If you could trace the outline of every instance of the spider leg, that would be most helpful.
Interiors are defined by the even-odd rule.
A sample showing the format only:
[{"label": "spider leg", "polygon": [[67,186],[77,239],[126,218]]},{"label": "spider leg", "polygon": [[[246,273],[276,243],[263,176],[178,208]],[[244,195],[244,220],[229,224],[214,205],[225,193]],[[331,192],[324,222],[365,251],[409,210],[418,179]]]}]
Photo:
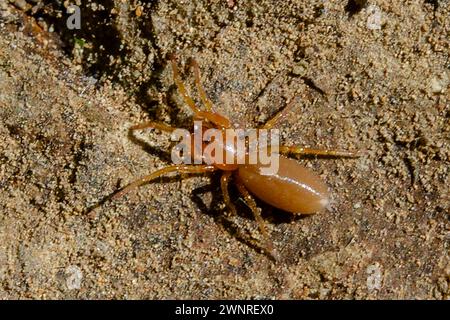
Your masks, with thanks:
[{"label": "spider leg", "polygon": [[252,197],[243,183],[241,178],[236,174],[236,185],[239,191],[243,197],[246,204],[251,210],[258,225],[259,229],[262,234],[264,238],[266,243],[266,247],[265,249],[269,255],[270,255],[276,260],[278,260],[278,256],[274,250],[273,243],[268,234],[265,223],[261,216],[259,212],[255,201],[253,197]]},{"label": "spider leg", "polygon": [[123,188],[113,195],[111,199],[114,200],[121,197],[130,191],[140,186],[153,180],[158,177],[168,173],[174,172],[181,173],[201,173],[212,172],[216,170],[214,166],[206,165],[171,165],[173,166],[168,166],[158,170],[148,175],[142,177],[129,184]]},{"label": "spider leg", "polygon": [[174,55],[170,56],[173,73],[173,77],[178,89],[184,100],[186,104],[190,107],[194,114],[195,118],[203,120],[207,120],[213,123],[222,128],[227,128],[231,127],[230,121],[225,117],[217,113],[210,111],[208,103],[205,103],[206,95],[202,89],[200,93],[201,98],[204,102],[208,110],[209,111],[203,111],[198,108],[195,104],[192,98],[188,96],[186,89],[183,83],[179,74],[178,68],[176,64],[176,60]]},{"label": "spider leg", "polygon": [[193,100],[188,94],[179,74],[178,68],[176,64],[176,59],[174,55],[173,54],[170,58],[172,67],[173,75],[174,80],[177,87],[186,104],[187,104],[196,115],[200,112],[200,110],[195,104]]},{"label": "spider leg", "polygon": [[208,98],[201,83],[201,81],[200,70],[197,62],[195,59],[191,59],[191,65],[194,71],[195,82],[201,99],[207,110],[207,111],[212,112],[212,103]]},{"label": "spider leg", "polygon": [[306,148],[298,146],[279,146],[279,153],[285,154],[306,155],[328,156],[329,157],[337,157],[356,158],[361,156],[361,154],[357,152],[349,151],[334,150],[326,149],[320,149]]},{"label": "spider leg", "polygon": [[228,189],[230,178],[232,174],[232,171],[225,171],[222,173],[221,180],[221,188],[226,206],[230,209],[233,215],[237,215],[237,213],[235,205],[231,202],[229,194]]},{"label": "spider leg", "polygon": [[294,106],[298,99],[298,97],[294,97],[290,102],[277,113],[274,117],[269,120],[263,125],[259,128],[262,129],[270,129],[276,125],[284,119],[285,119],[288,114]]}]

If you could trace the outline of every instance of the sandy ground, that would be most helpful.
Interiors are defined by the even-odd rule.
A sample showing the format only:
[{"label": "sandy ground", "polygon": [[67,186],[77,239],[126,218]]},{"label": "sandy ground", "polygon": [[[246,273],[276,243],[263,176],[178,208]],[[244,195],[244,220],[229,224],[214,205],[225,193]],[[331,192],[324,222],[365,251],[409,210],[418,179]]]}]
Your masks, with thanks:
[{"label": "sandy ground", "polygon": [[[15,0],[0,3],[0,298],[98,298],[155,299],[175,298],[376,299],[389,298],[446,299],[450,298],[450,195],[450,0],[375,1],[242,1],[238,0],[194,1],[83,1],[81,30],[68,30],[66,9],[48,1]],[[281,127],[286,144],[366,151],[360,159],[298,159],[321,176],[332,191],[332,203],[326,211],[307,217],[295,216],[258,203],[281,260],[276,263],[260,252],[261,237],[253,218],[232,187],[232,195],[239,207],[239,216],[231,217],[225,208],[219,186],[219,175],[168,177],[145,186],[114,202],[104,200],[129,181],[170,163],[169,135],[153,130],[129,135],[128,127],[150,118],[179,127],[189,127],[191,114],[175,89],[167,55],[176,52],[182,73],[191,94],[197,99],[187,61],[194,56],[200,64],[204,86],[217,111],[250,128],[265,121],[294,96],[300,97],[299,104]]]}]

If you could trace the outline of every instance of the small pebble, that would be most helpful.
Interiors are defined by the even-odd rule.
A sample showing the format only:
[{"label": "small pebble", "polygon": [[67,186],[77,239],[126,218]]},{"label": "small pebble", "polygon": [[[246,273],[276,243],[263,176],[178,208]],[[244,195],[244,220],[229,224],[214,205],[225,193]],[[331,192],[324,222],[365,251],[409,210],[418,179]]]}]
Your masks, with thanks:
[{"label": "small pebble", "polygon": [[446,89],[449,83],[449,78],[445,72],[444,74],[439,77],[435,77],[431,79],[430,84],[430,88],[433,94],[434,93],[443,93]]},{"label": "small pebble", "polygon": [[368,29],[373,30],[380,30],[381,28],[382,13],[380,8],[378,6],[374,5],[370,5],[367,9],[368,14],[367,21],[366,25]]},{"label": "small pebble", "polygon": [[28,10],[31,6],[24,0],[16,0],[13,2],[16,7],[24,11]]},{"label": "small pebble", "polygon": [[382,274],[381,269],[378,263],[374,263],[376,264],[369,265],[366,270],[367,275],[368,275],[366,284],[369,291],[378,290],[381,288],[382,278]]},{"label": "small pebble", "polygon": [[308,63],[307,62],[302,60],[292,68],[292,73],[297,76],[302,76],[302,77],[306,75],[308,67]]},{"label": "small pebble", "polygon": [[135,11],[136,16],[139,17],[143,14],[143,7],[141,6],[137,6],[136,10]]},{"label": "small pebble", "polygon": [[77,266],[73,265],[66,268],[66,284],[68,289],[71,290],[79,290],[81,286],[81,283],[83,276],[81,269]]}]

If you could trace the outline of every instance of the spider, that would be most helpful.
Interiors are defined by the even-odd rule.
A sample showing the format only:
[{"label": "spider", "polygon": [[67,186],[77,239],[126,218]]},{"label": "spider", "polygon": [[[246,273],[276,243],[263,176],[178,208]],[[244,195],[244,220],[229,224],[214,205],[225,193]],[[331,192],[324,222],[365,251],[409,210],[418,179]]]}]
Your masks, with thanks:
[{"label": "spider", "polygon": [[[254,197],[258,198],[276,208],[296,214],[311,214],[319,211],[326,207],[329,202],[329,195],[327,187],[316,174],[302,166],[295,160],[283,156],[282,154],[331,156],[336,157],[359,157],[357,152],[306,148],[298,146],[289,146],[279,145],[277,153],[279,163],[278,171],[267,174],[262,172],[264,165],[260,163],[250,163],[246,160],[242,163],[227,164],[214,162],[207,164],[178,164],[167,166],[148,175],[144,176],[125,186],[112,196],[113,200],[123,196],[131,190],[149,182],[160,176],[170,173],[182,173],[191,174],[208,173],[218,171],[222,172],[220,182],[221,189],[225,203],[233,215],[237,214],[236,206],[231,201],[228,189],[230,181],[234,182],[244,201],[252,212],[265,243],[263,249],[271,256],[277,259],[273,243],[269,236],[266,226],[258,210]],[[208,98],[202,85],[200,71],[198,64],[195,60],[191,60],[195,83],[205,110],[198,108],[193,100],[188,94],[179,74],[175,56],[171,54],[170,61],[172,68],[174,81],[184,101],[194,114],[194,119],[201,122],[206,129],[211,129],[221,132],[225,130],[233,130],[233,125],[229,119],[213,110],[212,103]],[[273,128],[283,120],[294,105],[296,99],[293,99],[273,117],[259,128],[269,130]],[[176,129],[164,123],[149,121],[131,127],[130,131],[152,128],[173,134]],[[235,141],[225,141],[222,145],[222,151],[233,155],[237,153]],[[273,152],[270,145],[266,148],[269,153]],[[202,144],[199,149],[204,149],[206,145]],[[193,157],[190,153],[187,157]]]}]

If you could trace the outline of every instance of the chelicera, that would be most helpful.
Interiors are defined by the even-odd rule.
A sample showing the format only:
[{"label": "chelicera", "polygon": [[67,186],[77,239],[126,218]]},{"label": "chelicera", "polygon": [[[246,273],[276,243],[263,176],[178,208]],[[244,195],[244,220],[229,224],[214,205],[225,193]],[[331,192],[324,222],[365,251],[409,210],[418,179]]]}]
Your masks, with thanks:
[{"label": "chelicera", "polygon": [[[179,173],[196,174],[222,171],[220,184],[224,202],[233,215],[238,214],[229,194],[229,186],[230,180],[234,182],[244,201],[251,210],[265,241],[263,247],[270,256],[276,257],[276,252],[254,198],[254,196],[274,207],[295,214],[310,214],[320,211],[326,207],[329,202],[329,193],[327,187],[316,174],[302,166],[297,161],[283,156],[288,154],[342,157],[358,157],[356,152],[306,148],[298,146],[288,146],[280,145],[278,148],[279,164],[277,172],[271,174],[261,173],[263,167],[261,163],[252,164],[248,163],[234,164],[215,163],[203,164],[181,164],[167,166],[132,182],[113,195],[111,199],[117,199],[130,191],[163,175],[171,173]],[[213,110],[212,103],[208,98],[201,84],[200,70],[196,61],[191,59],[191,65],[194,71],[195,83],[205,110],[198,108],[193,100],[188,94],[179,74],[175,58],[172,54],[171,61],[174,81],[184,101],[190,108],[194,115],[194,119],[202,122],[203,126],[208,129],[225,130],[233,130],[233,125],[229,119]],[[272,129],[283,120],[294,105],[296,99],[292,99],[290,103],[258,129]],[[177,129],[163,123],[150,121],[130,127],[131,131],[152,128],[172,133]],[[223,153],[236,153],[235,141],[224,141],[223,146]]]}]

